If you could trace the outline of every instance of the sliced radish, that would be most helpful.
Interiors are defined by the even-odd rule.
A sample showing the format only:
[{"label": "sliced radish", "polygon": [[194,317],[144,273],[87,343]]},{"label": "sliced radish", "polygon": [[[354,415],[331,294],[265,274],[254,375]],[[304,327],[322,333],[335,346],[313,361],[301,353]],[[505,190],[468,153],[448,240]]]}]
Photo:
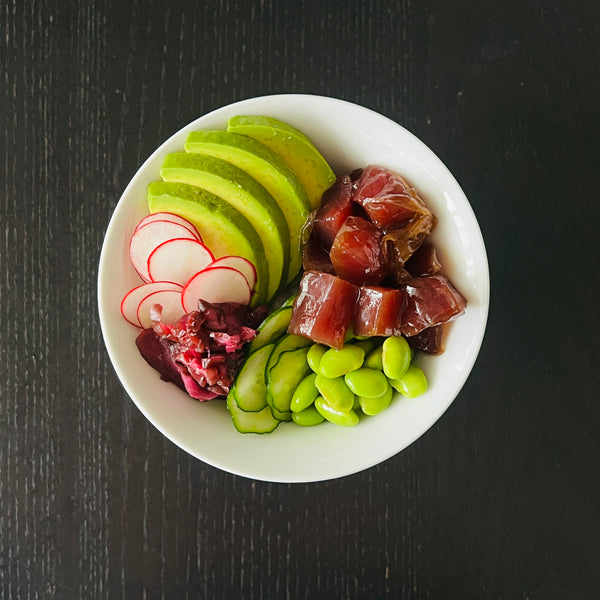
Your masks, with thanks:
[{"label": "sliced radish", "polygon": [[252,291],[256,283],[256,270],[252,262],[240,256],[231,255],[229,256],[224,256],[217,259],[210,265],[210,268],[220,266],[225,266],[233,268],[241,272],[246,278]]},{"label": "sliced radish", "polygon": [[151,280],[168,280],[185,285],[193,275],[202,270],[214,261],[214,257],[211,251],[203,244],[197,240],[185,238],[176,238],[165,241],[156,247],[148,257],[147,268]]},{"label": "sliced radish", "polygon": [[239,271],[231,267],[217,266],[204,269],[193,276],[184,288],[182,294],[182,304],[186,313],[196,310],[200,299],[213,303],[231,302],[245,304],[249,303],[251,296],[251,290],[245,276]]},{"label": "sliced radish", "polygon": [[143,299],[154,292],[163,291],[176,291],[181,294],[183,287],[179,284],[167,281],[158,281],[143,284],[132,289],[125,295],[121,303],[121,313],[126,320],[137,327],[142,326],[137,317],[137,310],[140,303]]},{"label": "sliced radish", "polygon": [[137,318],[140,324],[144,329],[152,326],[151,311],[152,306],[159,303],[162,307],[161,321],[170,324],[175,324],[184,314],[181,301],[181,289],[175,290],[163,290],[153,292],[143,298],[139,304],[137,310]]},{"label": "sliced radish", "polygon": [[145,225],[155,221],[167,221],[179,224],[185,227],[200,241],[202,241],[201,235],[193,224],[177,214],[166,212],[160,212],[156,213],[153,213],[142,218],[136,227],[134,232]]},{"label": "sliced radish", "polygon": [[[132,264],[142,279],[147,282],[152,280],[148,271],[148,259],[153,250],[159,245],[168,240],[178,238],[183,238],[192,239],[199,244],[197,239],[191,231],[182,225],[171,221],[159,220],[155,220],[145,225],[136,230],[132,236],[130,242],[129,251]],[[165,277],[166,281],[172,278]],[[159,280],[154,277],[154,281]]]}]

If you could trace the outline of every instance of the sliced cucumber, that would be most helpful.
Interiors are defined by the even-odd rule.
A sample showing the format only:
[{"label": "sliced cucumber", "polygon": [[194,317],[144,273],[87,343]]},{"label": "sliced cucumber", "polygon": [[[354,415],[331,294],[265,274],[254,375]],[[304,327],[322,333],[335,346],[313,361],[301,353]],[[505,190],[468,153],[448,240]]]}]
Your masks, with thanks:
[{"label": "sliced cucumber", "polygon": [[293,304],[297,297],[297,294],[295,294],[291,296],[284,302],[283,301],[282,307],[292,307]]},{"label": "sliced cucumber", "polygon": [[269,392],[268,384],[270,371],[277,363],[281,354],[302,348],[307,348],[313,343],[306,338],[291,334],[284,334],[275,344],[268,361],[265,371],[265,379],[267,383],[267,402],[270,407],[275,418],[282,420],[289,421],[293,418],[289,406],[289,404],[286,406],[279,402],[275,406],[274,399],[274,395]]},{"label": "sliced cucumber", "polygon": [[313,342],[307,338],[293,334],[284,334],[275,344],[268,361],[266,369],[266,377],[268,382],[268,374],[271,368],[273,368],[277,363],[281,354],[285,352],[296,350],[300,348],[307,348],[313,344]]},{"label": "sliced cucumber", "polygon": [[254,412],[262,410],[267,404],[267,390],[265,378],[265,372],[268,360],[275,344],[271,343],[261,347],[257,350],[249,354],[242,366],[237,376],[231,391],[233,392],[236,398],[239,408],[247,412]]},{"label": "sliced cucumber", "polygon": [[272,405],[269,405],[270,410],[273,417],[279,421],[292,421],[292,415],[291,411],[280,411]]},{"label": "sliced cucumber", "polygon": [[279,425],[280,421],[274,417],[269,406],[268,406],[257,412],[250,412],[242,410],[238,405],[234,394],[230,392],[227,397],[227,407],[232,417],[233,423],[236,429],[241,433],[270,433]]},{"label": "sliced cucumber", "polygon": [[292,314],[292,306],[284,304],[284,306],[267,316],[258,329],[258,333],[249,345],[249,352],[251,353],[262,347],[275,341],[279,338],[286,332],[290,322]]},{"label": "sliced cucumber", "polygon": [[267,401],[271,407],[280,412],[291,412],[290,406],[292,397],[298,385],[310,371],[306,358],[308,347],[304,347],[289,351],[282,352],[279,357],[276,364],[271,367],[267,372]]}]

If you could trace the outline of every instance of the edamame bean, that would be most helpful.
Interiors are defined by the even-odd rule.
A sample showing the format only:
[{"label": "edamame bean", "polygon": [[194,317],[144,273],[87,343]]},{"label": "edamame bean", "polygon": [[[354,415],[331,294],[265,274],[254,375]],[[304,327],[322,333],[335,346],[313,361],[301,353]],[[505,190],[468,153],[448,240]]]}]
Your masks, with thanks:
[{"label": "edamame bean", "polygon": [[365,414],[371,416],[376,415],[389,407],[393,396],[392,386],[388,385],[384,393],[378,397],[371,397],[359,396],[360,407]]},{"label": "edamame bean", "polygon": [[388,378],[395,379],[402,377],[409,367],[411,358],[410,348],[406,339],[400,336],[390,336],[384,341],[382,347],[382,363],[383,371]]},{"label": "edamame bean", "polygon": [[360,396],[371,397],[378,397],[382,395],[388,387],[388,382],[386,377],[381,371],[363,367],[345,374],[344,378],[345,382],[352,392]]},{"label": "edamame bean", "polygon": [[366,357],[363,364],[364,366],[372,369],[383,370],[382,357],[382,353],[383,349],[381,345],[380,345],[369,353]]},{"label": "edamame bean", "polygon": [[355,346],[359,346],[363,349],[365,353],[365,357],[375,348],[376,342],[371,338],[365,338],[353,343]]},{"label": "edamame bean", "polygon": [[427,390],[428,384],[426,377],[422,370],[413,363],[403,375],[403,376],[397,379],[390,380],[390,385],[404,396],[408,398],[416,397],[423,394]]},{"label": "edamame bean", "polygon": [[319,411],[312,405],[299,412],[292,412],[292,420],[298,425],[307,427],[317,425],[321,423],[325,420]]},{"label": "edamame bean", "polygon": [[325,419],[337,425],[346,426],[356,426],[359,422],[359,418],[357,413],[353,410],[343,411],[337,410],[328,404],[322,396],[318,396],[314,405],[316,409],[323,417]]},{"label": "edamame bean", "polygon": [[318,369],[319,373],[327,377],[332,378],[339,377],[362,366],[365,354],[363,349],[359,346],[352,344],[346,344],[340,350],[332,348],[324,353],[320,361]]},{"label": "edamame bean", "polygon": [[307,356],[307,361],[309,366],[313,372],[318,373],[319,365],[322,357],[325,353],[327,351],[327,347],[323,345],[315,343],[309,349]]},{"label": "edamame bean", "polygon": [[290,405],[291,411],[297,413],[303,411],[312,405],[319,392],[316,387],[315,382],[317,376],[316,373],[311,373],[300,382],[293,393]]},{"label": "edamame bean", "polygon": [[354,394],[346,384],[343,377],[331,378],[318,374],[315,381],[315,384],[321,396],[324,398],[325,402],[335,410],[345,412],[352,409],[354,402]]}]

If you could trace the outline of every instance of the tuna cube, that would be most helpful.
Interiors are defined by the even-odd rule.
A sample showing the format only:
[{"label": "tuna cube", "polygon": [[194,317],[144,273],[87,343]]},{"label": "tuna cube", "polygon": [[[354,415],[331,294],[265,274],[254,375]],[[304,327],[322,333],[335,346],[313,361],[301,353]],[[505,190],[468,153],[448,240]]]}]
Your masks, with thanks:
[{"label": "tuna cube", "polygon": [[353,322],[353,331],[356,336],[399,336],[401,332],[401,318],[406,305],[406,296],[404,290],[373,286],[361,286]]},{"label": "tuna cube", "polygon": [[300,283],[300,291],[293,305],[292,316],[288,332],[306,337],[316,342],[336,348],[341,348],[348,329],[351,325],[358,296],[358,287],[331,274],[318,271],[306,271],[303,276]]}]

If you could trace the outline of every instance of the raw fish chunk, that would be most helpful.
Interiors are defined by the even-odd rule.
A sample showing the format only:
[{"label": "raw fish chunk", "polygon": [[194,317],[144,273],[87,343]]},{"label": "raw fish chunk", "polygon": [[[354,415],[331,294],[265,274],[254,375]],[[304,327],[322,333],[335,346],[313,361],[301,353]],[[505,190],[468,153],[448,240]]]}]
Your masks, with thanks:
[{"label": "raw fish chunk", "polygon": [[382,237],[381,243],[382,253],[387,268],[399,284],[406,281],[408,272],[406,264],[415,252],[417,252],[424,241],[430,233],[433,226],[433,217],[430,215],[420,215],[412,221],[400,228],[389,231]]},{"label": "raw fish chunk", "polygon": [[414,349],[429,354],[441,354],[443,351],[443,325],[438,325],[424,329],[419,333],[413,336],[407,338],[408,344]]},{"label": "raw fish chunk", "polygon": [[313,215],[312,233],[325,250],[330,249],[337,232],[348,216],[352,215],[354,206],[352,200],[353,184],[350,176],[345,175],[337,178],[335,183],[331,187],[327,189],[323,195],[321,206]]},{"label": "raw fish chunk", "polygon": [[356,189],[353,197],[354,201],[362,206],[370,219],[379,227],[387,231],[397,228],[423,215],[434,217],[415,189],[411,187],[405,179],[396,173],[386,168],[374,165],[370,165],[364,169],[356,184]]},{"label": "raw fish chunk", "polygon": [[303,247],[303,271],[316,270],[334,274],[334,269],[330,259],[329,251],[325,250],[313,232],[310,235]]},{"label": "raw fish chunk", "polygon": [[404,290],[373,286],[362,286],[360,289],[353,322],[353,331],[356,336],[397,336],[401,334],[401,320],[406,304],[406,295]]},{"label": "raw fish chunk", "polygon": [[464,313],[466,306],[466,301],[446,277],[440,274],[414,278],[404,286],[407,296],[407,305],[402,317],[401,325],[403,336],[414,336],[426,328],[445,323]]},{"label": "raw fish chunk", "polygon": [[300,283],[300,291],[293,305],[292,318],[288,329],[289,333],[304,336],[314,341],[336,348],[341,348],[347,331],[352,322],[353,316],[358,295],[358,287],[333,275],[318,271],[306,271],[303,276]]},{"label": "raw fish chunk", "polygon": [[405,264],[405,267],[413,277],[417,277],[427,275],[431,275],[437,273],[441,270],[441,265],[437,257],[437,252],[435,246],[430,243],[423,243],[408,260]]},{"label": "raw fish chunk", "polygon": [[386,270],[381,252],[381,244],[382,232],[372,223],[360,217],[350,216],[344,222],[337,232],[330,251],[330,259],[336,274],[342,278],[358,285],[370,284],[375,285],[379,283],[386,274]]}]

